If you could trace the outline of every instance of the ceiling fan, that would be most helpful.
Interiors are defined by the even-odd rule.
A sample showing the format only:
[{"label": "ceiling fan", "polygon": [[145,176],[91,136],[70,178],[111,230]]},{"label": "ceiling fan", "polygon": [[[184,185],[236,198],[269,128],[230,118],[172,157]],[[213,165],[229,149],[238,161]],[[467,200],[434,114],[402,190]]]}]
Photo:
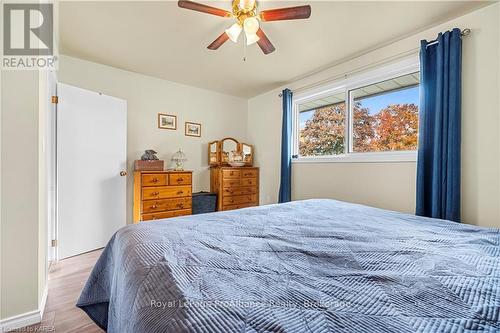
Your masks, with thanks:
[{"label": "ceiling fan", "polygon": [[257,13],[257,0],[232,0],[232,12],[191,1],[187,0],[178,0],[179,7],[223,17],[228,18],[235,18],[236,22],[211,43],[207,48],[211,50],[216,50],[229,39],[236,43],[240,34],[244,30],[247,45],[257,43],[265,55],[271,53],[276,49],[260,27],[259,21],[266,22],[283,20],[306,19],[310,17],[311,9],[310,5],[265,10]]}]

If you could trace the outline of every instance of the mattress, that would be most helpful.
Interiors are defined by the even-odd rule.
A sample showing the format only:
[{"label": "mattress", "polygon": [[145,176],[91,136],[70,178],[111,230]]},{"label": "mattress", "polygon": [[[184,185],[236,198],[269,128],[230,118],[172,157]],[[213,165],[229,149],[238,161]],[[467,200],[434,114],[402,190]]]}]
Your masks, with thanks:
[{"label": "mattress", "polygon": [[112,237],[95,266],[77,303],[100,327],[110,332],[461,332],[500,332],[500,241],[499,230],[421,217],[331,200],[306,200],[288,203],[139,223],[122,228]]}]

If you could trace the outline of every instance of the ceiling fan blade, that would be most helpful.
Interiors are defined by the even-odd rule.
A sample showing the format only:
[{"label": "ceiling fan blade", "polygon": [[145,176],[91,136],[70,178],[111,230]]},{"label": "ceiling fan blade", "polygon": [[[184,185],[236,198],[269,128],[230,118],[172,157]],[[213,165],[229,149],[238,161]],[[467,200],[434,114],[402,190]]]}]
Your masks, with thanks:
[{"label": "ceiling fan blade", "polygon": [[257,43],[263,52],[266,55],[275,51],[275,48],[262,29],[259,28],[259,29],[256,33],[259,38],[259,39]]},{"label": "ceiling fan blade", "polygon": [[305,19],[309,18],[311,13],[311,9],[310,5],[301,6],[282,8],[267,10],[260,12],[260,17],[262,21],[271,21],[286,20],[301,19]]},{"label": "ceiling fan blade", "polygon": [[211,43],[207,48],[211,50],[216,50],[229,39],[229,36],[225,33],[227,32],[223,32],[220,36]]},{"label": "ceiling fan blade", "polygon": [[209,6],[199,3],[187,0],[179,0],[178,3],[179,7],[187,9],[201,12],[223,17],[230,17],[232,16],[231,12],[221,9],[214,7]]}]

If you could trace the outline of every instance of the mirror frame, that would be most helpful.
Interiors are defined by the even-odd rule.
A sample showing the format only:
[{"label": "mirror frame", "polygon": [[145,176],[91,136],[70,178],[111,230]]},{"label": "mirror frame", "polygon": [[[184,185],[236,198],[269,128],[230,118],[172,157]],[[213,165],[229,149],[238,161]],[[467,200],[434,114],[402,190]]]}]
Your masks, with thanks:
[{"label": "mirror frame", "polygon": [[[208,161],[210,166],[215,166],[219,165],[220,157],[220,149],[219,144],[221,143],[217,140],[216,140],[208,143]],[[211,149],[213,144],[215,144],[215,153],[212,152]],[[215,155],[215,161],[212,161],[213,154],[216,154]]]},{"label": "mirror frame", "polygon": [[[224,153],[224,142],[229,141],[233,141],[236,145],[235,150],[239,152],[243,152],[243,147],[245,146],[250,148],[250,154],[249,158],[245,160],[245,166],[253,166],[254,146],[250,144],[240,142],[232,137],[228,137],[218,140],[212,141],[208,143],[208,154],[207,152],[208,162],[209,166],[229,166],[228,159],[228,155]],[[216,153],[214,153],[211,150],[213,144],[215,144],[216,149]],[[214,155],[215,154],[215,162],[213,159]]]},{"label": "mirror frame", "polygon": [[[238,151],[240,146],[240,144],[236,139],[229,137],[227,137],[220,140],[220,158],[221,164],[226,165],[228,164],[228,158],[229,150],[227,153],[224,149],[224,143],[227,142],[231,142],[231,141],[235,143],[235,150]],[[226,152],[227,154],[227,155],[225,154]]]},{"label": "mirror frame", "polygon": [[[253,160],[254,150],[254,146],[246,143],[241,142],[243,143],[240,143],[240,147],[239,150],[244,154],[245,158],[245,165],[248,166],[253,166]],[[245,154],[244,153],[244,146],[246,146],[250,148],[250,152],[248,160],[247,159]]]}]

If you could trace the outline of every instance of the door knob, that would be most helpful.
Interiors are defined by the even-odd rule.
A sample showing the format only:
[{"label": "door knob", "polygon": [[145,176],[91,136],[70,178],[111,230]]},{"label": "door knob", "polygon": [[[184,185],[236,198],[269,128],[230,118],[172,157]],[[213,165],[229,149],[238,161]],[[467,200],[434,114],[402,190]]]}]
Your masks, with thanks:
[{"label": "door knob", "polygon": [[125,171],[120,171],[120,176],[126,176],[127,174],[127,172]]}]

